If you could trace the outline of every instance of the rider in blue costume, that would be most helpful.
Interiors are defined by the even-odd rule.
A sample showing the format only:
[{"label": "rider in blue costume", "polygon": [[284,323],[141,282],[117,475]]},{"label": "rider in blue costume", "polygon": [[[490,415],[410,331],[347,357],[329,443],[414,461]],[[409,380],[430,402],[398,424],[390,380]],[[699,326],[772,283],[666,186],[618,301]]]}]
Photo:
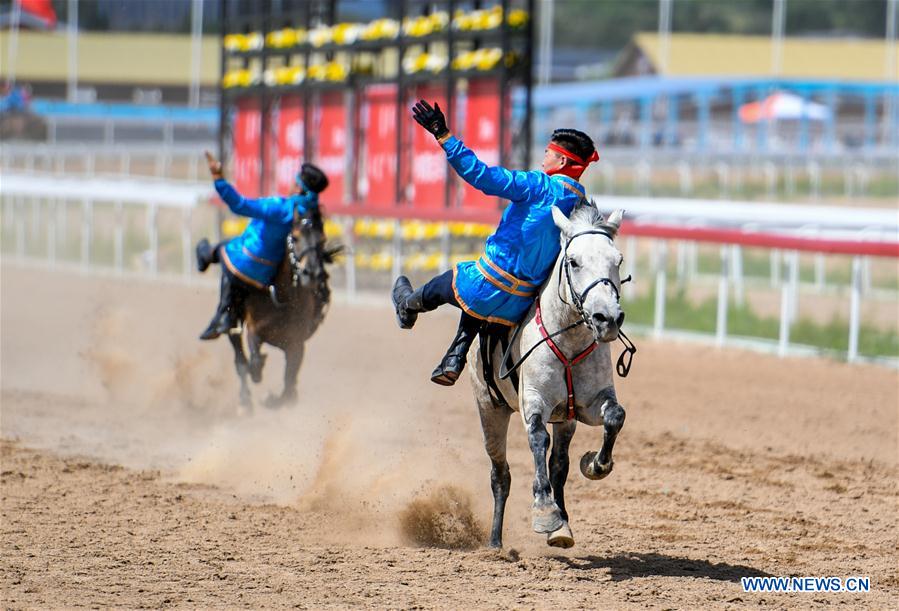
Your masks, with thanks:
[{"label": "rider in blue costume", "polygon": [[222,164],[207,151],[206,158],[218,194],[233,213],[252,218],[242,235],[213,247],[205,237],[198,244],[196,249],[199,272],[205,271],[211,263],[222,263],[222,275],[219,304],[213,319],[199,338],[205,340],[213,339],[235,327],[241,318],[245,298],[253,290],[265,289],[271,282],[285,253],[286,239],[292,228],[295,216],[305,214],[309,209],[318,205],[318,194],[328,186],[328,179],[318,167],[304,162],[289,197],[276,196],[257,199],[244,198],[223,178]]},{"label": "rider in blue costume", "polygon": [[568,215],[585,195],[584,187],[577,181],[587,165],[598,159],[594,144],[585,133],[572,129],[559,129],[553,133],[542,163],[542,171],[514,171],[499,167],[490,167],[478,159],[472,151],[450,133],[438,104],[432,107],[423,99],[414,106],[413,118],[436,138],[446,152],[448,161],[461,178],[482,192],[510,200],[497,229],[486,241],[484,253],[478,260],[459,263],[454,269],[439,275],[415,291],[405,276],[397,277],[392,295],[400,328],[411,329],[419,314],[448,303],[461,308],[462,314],[457,333],[442,361],[432,373],[431,381],[443,385],[453,385],[465,366],[467,352],[482,325],[490,322],[513,327],[526,315],[560,252],[559,231],[552,218],[551,209],[554,205]]}]

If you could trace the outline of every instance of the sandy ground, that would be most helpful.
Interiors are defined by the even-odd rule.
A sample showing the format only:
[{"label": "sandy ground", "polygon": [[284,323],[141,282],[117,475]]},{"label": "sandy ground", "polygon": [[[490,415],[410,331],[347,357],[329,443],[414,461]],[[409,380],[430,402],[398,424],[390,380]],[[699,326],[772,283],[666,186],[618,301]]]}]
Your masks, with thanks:
[{"label": "sandy ground", "polygon": [[[566,493],[577,546],[567,551],[552,549],[529,529],[531,458],[518,420],[509,428],[512,481],[503,552],[418,547],[406,537],[411,507],[436,517],[441,500],[454,497],[458,516],[469,506],[481,526],[465,523],[474,538],[490,518],[489,467],[467,381],[447,390],[426,380],[454,326],[454,315],[442,312],[423,318],[413,333],[396,330],[390,310],[378,303],[336,304],[308,349],[297,406],[238,415],[229,345],[195,341],[213,307],[214,293],[208,288],[81,277],[2,266],[2,519],[0,525],[0,583],[4,608],[114,607],[519,608],[895,608],[899,594],[897,567],[897,420],[899,373],[888,369],[807,359],[784,360],[736,351],[641,340],[631,376],[616,385],[629,416],[616,448],[616,472],[601,482],[586,481],[573,467]],[[870,576],[871,593],[762,594],[742,592],[740,576]],[[598,447],[602,432],[582,425],[573,442],[573,456]],[[273,352],[257,400],[279,388],[281,358]]]}]

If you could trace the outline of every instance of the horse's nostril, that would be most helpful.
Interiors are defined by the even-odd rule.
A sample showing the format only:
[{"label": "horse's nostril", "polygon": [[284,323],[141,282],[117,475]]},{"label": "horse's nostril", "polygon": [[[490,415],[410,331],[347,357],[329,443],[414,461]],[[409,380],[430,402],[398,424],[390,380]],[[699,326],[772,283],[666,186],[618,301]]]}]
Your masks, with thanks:
[{"label": "horse's nostril", "polygon": [[600,324],[608,322],[609,318],[603,314],[601,313],[595,313],[592,317],[597,324]]},{"label": "horse's nostril", "polygon": [[622,325],[624,321],[625,317],[625,313],[623,312],[622,311],[616,319],[616,325],[620,328]]}]

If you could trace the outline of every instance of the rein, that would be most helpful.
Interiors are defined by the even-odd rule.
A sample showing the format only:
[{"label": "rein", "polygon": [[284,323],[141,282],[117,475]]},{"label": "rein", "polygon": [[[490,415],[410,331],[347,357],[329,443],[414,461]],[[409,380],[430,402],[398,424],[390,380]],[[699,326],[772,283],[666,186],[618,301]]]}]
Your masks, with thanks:
[{"label": "rein", "polygon": [[[591,354],[598,344],[595,339],[591,344],[572,359],[568,359],[555,343],[554,338],[583,324],[592,327],[583,306],[585,300],[590,290],[601,284],[609,286],[615,296],[616,300],[620,300],[620,292],[611,279],[606,277],[599,278],[593,281],[580,293],[575,290],[571,279],[570,260],[567,255],[568,247],[576,237],[593,234],[613,239],[608,232],[600,230],[587,230],[571,236],[566,243],[560,262],[558,297],[564,304],[571,306],[562,296],[561,285],[563,268],[575,308],[580,316],[580,320],[550,334],[546,330],[542,320],[541,305],[541,297],[537,298],[535,320],[542,339],[524,353],[518,361],[508,368],[512,349],[523,325],[518,325],[501,359],[499,375],[499,379],[505,379],[519,368],[538,346],[546,343],[564,367],[566,378],[568,420],[574,419],[575,393],[571,368]],[[629,373],[636,347],[630,339],[619,329],[618,338],[625,346],[616,363],[616,371],[623,379]],[[631,281],[630,275],[620,283]]]}]

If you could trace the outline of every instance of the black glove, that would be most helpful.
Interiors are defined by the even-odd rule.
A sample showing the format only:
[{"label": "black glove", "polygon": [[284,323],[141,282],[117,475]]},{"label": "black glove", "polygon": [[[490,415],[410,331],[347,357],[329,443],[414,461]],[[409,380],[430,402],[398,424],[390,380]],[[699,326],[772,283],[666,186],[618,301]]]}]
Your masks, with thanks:
[{"label": "black glove", "polygon": [[437,103],[435,103],[433,109],[428,102],[424,100],[420,100],[413,108],[413,118],[425,129],[438,139],[442,138],[449,133],[449,131],[444,114]]}]

